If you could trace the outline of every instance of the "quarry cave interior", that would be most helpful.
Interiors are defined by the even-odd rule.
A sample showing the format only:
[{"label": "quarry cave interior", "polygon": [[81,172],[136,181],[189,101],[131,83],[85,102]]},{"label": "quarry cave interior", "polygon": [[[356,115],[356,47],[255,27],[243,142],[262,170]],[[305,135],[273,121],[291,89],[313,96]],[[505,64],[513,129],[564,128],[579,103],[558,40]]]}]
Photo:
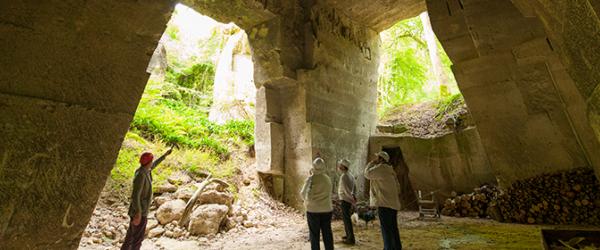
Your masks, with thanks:
[{"label": "quarry cave interior", "polygon": [[[227,161],[228,166],[248,164],[236,154],[250,154],[252,169],[231,169],[241,177],[231,180],[228,199],[225,211],[216,226],[218,236],[189,238],[176,224],[158,218],[160,233],[145,249],[310,249],[302,212],[304,207],[299,192],[317,154],[325,160],[328,175],[337,182],[336,160],[347,159],[352,163],[349,170],[356,178],[358,201],[369,200],[369,181],[362,176],[364,167],[381,150],[388,152],[401,187],[400,233],[405,249],[544,249],[590,249],[600,249],[600,0],[344,0],[274,0],[90,1],[72,0],[35,2],[18,0],[0,2],[0,164],[0,249],[117,249],[119,243],[114,234],[101,234],[106,244],[91,241],[89,222],[113,206],[103,194],[126,143],[136,149],[149,149],[128,130],[147,128],[133,119],[149,86],[149,65],[162,46],[158,46],[178,3],[224,24],[232,23],[238,26],[222,26],[225,33],[238,39],[228,47],[230,70],[220,76],[234,75],[238,64],[253,69],[243,77],[251,94],[240,99],[251,98],[252,136],[237,131],[251,128],[247,123],[220,123],[209,128],[221,141],[236,135],[222,148],[209,139],[188,144],[216,151],[209,161]],[[416,17],[427,11],[432,29],[452,64],[451,70],[468,110],[461,128],[453,122],[452,132],[427,138],[399,133],[396,126],[378,124],[378,70],[382,52],[380,34],[402,20]],[[432,195],[443,217],[437,221],[415,221],[418,205],[417,191]],[[356,229],[358,243],[354,246],[334,245],[342,249],[382,249],[377,226]],[[184,199],[172,191],[169,200],[155,194],[155,207]],[[271,216],[282,218],[262,227],[246,221],[251,216],[258,221]],[[184,164],[184,158],[204,162],[190,150],[169,164]],[[578,236],[584,239],[565,248],[550,247]],[[229,173],[230,168],[214,167],[219,179]],[[149,148],[160,151],[171,147],[165,142]],[[334,222],[334,236],[343,232],[340,222]],[[204,177],[185,177],[183,182],[201,181]],[[244,194],[251,198],[247,203],[234,201]],[[176,97],[191,102],[202,102],[180,94]],[[214,101],[234,97],[214,94]],[[182,179],[169,180],[177,189]],[[164,231],[176,232],[179,236],[166,236]],[[99,199],[106,206],[98,211]],[[273,214],[252,212],[263,209]],[[127,212],[120,211],[126,224]],[[547,228],[557,230],[540,234]]]}]

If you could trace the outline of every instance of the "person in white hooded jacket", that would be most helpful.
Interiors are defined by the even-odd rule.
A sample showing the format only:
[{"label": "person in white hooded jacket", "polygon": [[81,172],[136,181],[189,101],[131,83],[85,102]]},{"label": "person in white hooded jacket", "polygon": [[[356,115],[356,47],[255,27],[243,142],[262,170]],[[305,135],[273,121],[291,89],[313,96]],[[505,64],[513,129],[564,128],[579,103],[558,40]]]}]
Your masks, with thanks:
[{"label": "person in white hooded jacket", "polygon": [[331,227],[332,212],[333,210],[331,198],[332,188],[332,183],[330,178],[326,173],[326,168],[324,160],[317,155],[312,164],[311,174],[306,180],[301,191],[301,197],[303,198],[304,202],[310,235],[311,250],[320,250],[320,234],[322,231],[324,245],[326,250],[330,250],[334,249],[333,239],[333,235]]},{"label": "person in white hooded jacket", "polygon": [[400,239],[397,221],[397,211],[401,209],[400,199],[399,198],[400,186],[393,168],[388,163],[390,157],[386,152],[381,151],[376,154],[378,158],[376,160],[369,162],[364,171],[364,175],[366,179],[370,180],[370,205],[377,208],[378,215],[380,222],[382,236],[384,243],[384,250],[402,250],[402,245]]}]

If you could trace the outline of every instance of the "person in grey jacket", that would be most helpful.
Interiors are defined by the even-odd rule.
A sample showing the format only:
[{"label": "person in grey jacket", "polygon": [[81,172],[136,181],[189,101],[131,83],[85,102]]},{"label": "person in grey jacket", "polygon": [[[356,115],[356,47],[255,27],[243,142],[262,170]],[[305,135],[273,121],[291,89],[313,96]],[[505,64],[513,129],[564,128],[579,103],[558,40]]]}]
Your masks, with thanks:
[{"label": "person in grey jacket", "polygon": [[341,201],[342,215],[346,236],[343,237],[343,244],[355,245],[355,241],[352,223],[351,219],[352,211],[351,212],[352,206],[356,203],[355,192],[354,193],[355,187],[354,177],[348,172],[350,164],[349,160],[343,159],[337,162],[338,169],[342,174],[340,177],[338,185],[338,196]]},{"label": "person in grey jacket", "polygon": [[153,162],[154,157],[152,153],[148,152],[143,153],[140,158],[140,167],[135,171],[133,183],[133,187],[131,201],[128,213],[131,219],[127,233],[121,248],[123,250],[136,249],[140,249],[142,242],[144,239],[148,210],[152,200],[152,176],[151,171],[163,161],[166,157],[172,153],[172,149],[169,149],[166,153]]},{"label": "person in grey jacket", "polygon": [[402,250],[402,245],[400,239],[397,221],[397,211],[401,209],[399,197],[400,187],[394,169],[388,163],[390,157],[386,152],[382,151],[377,153],[377,159],[368,163],[364,171],[364,175],[366,179],[370,180],[370,205],[377,208],[379,220],[380,220],[381,231],[384,243],[384,250]]},{"label": "person in grey jacket", "polygon": [[317,155],[312,164],[311,175],[306,179],[301,191],[301,197],[303,198],[304,202],[309,230],[310,241],[312,250],[320,250],[320,232],[322,232],[324,245],[326,250],[330,250],[334,249],[333,239],[333,235],[331,227],[332,212],[333,210],[331,198],[332,188],[332,183],[330,178],[326,173],[326,168],[324,160]]}]

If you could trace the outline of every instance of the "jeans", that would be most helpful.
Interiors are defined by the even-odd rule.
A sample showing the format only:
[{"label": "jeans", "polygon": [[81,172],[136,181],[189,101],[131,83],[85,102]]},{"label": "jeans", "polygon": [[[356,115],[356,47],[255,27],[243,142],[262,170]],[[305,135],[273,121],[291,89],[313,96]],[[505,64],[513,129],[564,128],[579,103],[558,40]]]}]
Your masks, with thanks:
[{"label": "jeans", "polygon": [[323,240],[326,250],[334,250],[333,237],[331,226],[332,212],[322,213],[315,213],[307,212],[307,218],[309,229],[309,233],[311,245],[311,250],[320,250],[320,243],[319,245],[320,238],[320,231],[323,235]]},{"label": "jeans", "polygon": [[122,246],[120,250],[139,250],[144,239],[146,226],[147,222],[147,217],[142,215],[140,223],[137,226],[133,225],[133,216],[131,218],[128,230]]},{"label": "jeans", "polygon": [[354,234],[353,231],[353,227],[351,219],[351,212],[352,204],[346,201],[342,200],[341,204],[342,212],[342,217],[344,225],[344,227],[346,235],[346,240],[349,242],[355,242]]},{"label": "jeans", "polygon": [[397,221],[397,211],[393,209],[385,207],[378,207],[378,215],[380,222],[381,227],[381,231],[384,243],[384,250],[402,250],[402,245],[400,239],[398,226]]}]

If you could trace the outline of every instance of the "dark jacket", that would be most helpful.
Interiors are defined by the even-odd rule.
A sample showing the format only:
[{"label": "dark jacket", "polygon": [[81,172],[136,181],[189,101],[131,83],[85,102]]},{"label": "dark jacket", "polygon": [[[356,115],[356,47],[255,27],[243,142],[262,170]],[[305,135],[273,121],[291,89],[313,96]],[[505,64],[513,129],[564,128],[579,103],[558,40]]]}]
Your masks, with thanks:
[{"label": "dark jacket", "polygon": [[141,166],[135,171],[133,183],[133,187],[130,205],[128,215],[132,217],[139,212],[143,217],[147,216],[152,199],[153,194],[152,189],[152,176],[151,171],[157,166],[165,159],[166,155],[163,155],[153,162],[150,170],[148,170],[142,166]]}]

